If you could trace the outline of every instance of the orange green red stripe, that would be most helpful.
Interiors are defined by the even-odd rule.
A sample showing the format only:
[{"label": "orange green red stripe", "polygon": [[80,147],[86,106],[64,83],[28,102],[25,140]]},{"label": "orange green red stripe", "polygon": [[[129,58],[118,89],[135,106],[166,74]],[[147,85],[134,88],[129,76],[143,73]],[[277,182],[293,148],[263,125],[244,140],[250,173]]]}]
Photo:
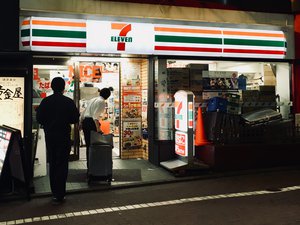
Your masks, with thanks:
[{"label": "orange green red stripe", "polygon": [[250,49],[224,49],[224,53],[235,53],[252,54],[268,54],[281,55],[285,55],[286,53],[285,51],[275,50],[266,50]]},{"label": "orange green red stripe", "polygon": [[222,44],[222,38],[218,38],[202,37],[183,36],[178,36],[160,35],[155,35],[155,42],[160,42],[179,43],[188,43],[207,44]]},{"label": "orange green red stripe", "polygon": [[49,37],[66,38],[80,38],[85,39],[86,37],[86,31],[78,31],[60,30],[56,30],[38,29],[33,29],[32,32],[32,36],[41,37]]},{"label": "orange green red stripe", "polygon": [[29,25],[30,25],[30,20],[25,20],[22,22],[22,26]]},{"label": "orange green red stripe", "polygon": [[225,38],[224,41],[224,45],[238,45],[253,46],[257,46],[274,47],[286,47],[286,42],[284,41],[265,40],[261,40],[243,39],[233,39]]},{"label": "orange green red stripe", "polygon": [[220,35],[222,34],[221,30],[217,30],[201,29],[184,28],[180,28],[162,27],[155,27],[154,30],[160,32],[168,32],[185,33],[203,34],[209,34]]},{"label": "orange green red stripe", "polygon": [[21,32],[21,37],[29,37],[30,35],[30,29],[22,29]]},{"label": "orange green red stripe", "polygon": [[82,43],[68,42],[60,42],[44,41],[32,41],[32,46],[36,46],[51,47],[75,47],[84,48],[86,47],[86,43]]},{"label": "orange green red stripe", "polygon": [[184,52],[182,51],[191,52],[211,52],[220,53],[222,52],[222,48],[212,48],[194,47],[187,47],[181,46],[183,47],[171,46],[156,46],[155,45],[154,50],[159,51],[177,51]]},{"label": "orange green red stripe", "polygon": [[38,20],[32,20],[32,25],[38,25],[53,26],[57,26],[74,27],[80,27],[85,28],[86,26],[86,22],[71,22],[55,21]]},{"label": "orange green red stripe", "polygon": [[225,31],[227,30],[223,31],[224,36],[225,35],[229,35],[244,36],[249,36],[266,37],[283,38],[285,38],[285,35],[282,33],[272,33],[258,32],[254,32],[238,31]]},{"label": "orange green red stripe", "polygon": [[[285,55],[286,42],[284,33],[277,32],[271,33],[273,32],[239,30],[197,29],[186,27],[154,27],[155,35],[155,43],[154,50],[159,51],[200,52],[225,53],[256,54]],[[263,50],[258,48],[266,48]]]},{"label": "orange green red stripe", "polygon": [[30,41],[22,41],[22,45],[25,46],[30,46]]}]

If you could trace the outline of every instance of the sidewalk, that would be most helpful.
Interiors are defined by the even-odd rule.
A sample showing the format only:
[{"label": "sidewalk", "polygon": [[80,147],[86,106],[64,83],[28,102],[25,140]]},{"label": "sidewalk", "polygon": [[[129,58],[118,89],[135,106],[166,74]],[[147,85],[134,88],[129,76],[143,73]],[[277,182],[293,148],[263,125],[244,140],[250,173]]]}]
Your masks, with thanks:
[{"label": "sidewalk", "polygon": [[[113,179],[111,183],[102,181],[102,182],[95,181],[88,185],[86,177],[86,161],[82,160],[71,162],[69,164],[69,174],[67,184],[67,194],[76,194],[89,192],[127,188],[130,188],[142,186],[155,185],[178,182],[182,182],[194,180],[211,179],[234,176],[256,174],[270,173],[279,171],[300,170],[300,166],[273,167],[271,168],[262,168],[250,170],[230,171],[214,171],[210,169],[195,171],[185,174],[179,176],[161,167],[157,167],[146,160],[138,159],[127,159],[129,160],[113,159]],[[49,176],[47,176],[33,178],[34,192],[30,194],[30,198],[46,197],[51,195],[49,180]],[[17,193],[10,196],[3,196],[1,197],[8,200],[11,199],[25,198],[24,194],[19,194]]]},{"label": "sidewalk", "polygon": [[[69,164],[69,173],[67,183],[67,192],[70,193],[99,190],[126,187],[130,187],[140,185],[145,185],[169,182],[175,181],[179,181],[187,178],[188,177],[177,177],[172,173],[161,167],[157,167],[146,160],[140,159],[129,159],[125,160],[117,159],[113,159],[113,179],[110,185],[108,182],[102,181],[93,181],[89,186],[86,178],[86,161],[82,160],[71,162]],[[37,177],[33,179],[34,185],[35,193],[32,194],[32,197],[37,196],[48,195],[51,193],[50,189],[49,178],[47,175],[42,177]],[[193,177],[189,177],[190,180]]]},{"label": "sidewalk", "polygon": [[[70,162],[69,167],[69,174],[67,184],[67,191],[69,194],[74,193],[114,189],[119,188],[126,188],[147,185],[151,185],[167,183],[200,179],[209,179],[228,176],[234,176],[244,174],[267,173],[265,172],[281,171],[293,169],[300,169],[300,166],[284,167],[264,168],[251,170],[233,171],[213,171],[208,169],[199,171],[181,176],[177,176],[171,172],[161,167],[157,167],[146,160],[138,159],[127,159],[129,160],[113,159],[113,179],[111,183],[103,181],[99,182],[95,181],[88,185],[86,177],[86,161],[82,160]],[[49,176],[34,178],[35,193],[31,193],[31,197],[47,196],[51,194],[49,182]]]}]

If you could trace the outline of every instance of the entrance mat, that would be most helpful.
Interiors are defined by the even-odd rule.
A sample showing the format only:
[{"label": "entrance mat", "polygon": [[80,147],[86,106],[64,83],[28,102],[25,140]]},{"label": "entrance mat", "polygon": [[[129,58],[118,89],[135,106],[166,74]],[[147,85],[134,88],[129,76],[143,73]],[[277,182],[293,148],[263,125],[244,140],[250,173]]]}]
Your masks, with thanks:
[{"label": "entrance mat", "polygon": [[140,181],[142,180],[141,171],[140,169],[113,169],[113,176],[112,176],[114,181]]},{"label": "entrance mat", "polygon": [[68,175],[67,182],[74,183],[86,183],[87,181],[87,170],[85,169],[69,169]]},{"label": "entrance mat", "polygon": [[[113,169],[113,173],[112,178],[113,176],[113,181],[119,182],[136,181],[140,181],[142,180],[141,171],[140,169]],[[86,176],[87,170],[85,169],[69,169],[68,177],[67,182],[75,183],[78,182],[78,183],[87,182],[87,174]]]}]

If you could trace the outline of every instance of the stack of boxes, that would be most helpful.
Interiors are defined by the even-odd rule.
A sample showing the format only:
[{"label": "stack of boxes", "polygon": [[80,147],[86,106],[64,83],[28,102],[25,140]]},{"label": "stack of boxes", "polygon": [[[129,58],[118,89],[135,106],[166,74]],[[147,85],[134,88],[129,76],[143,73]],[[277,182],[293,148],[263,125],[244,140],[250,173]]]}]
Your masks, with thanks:
[{"label": "stack of boxes", "polygon": [[259,101],[261,105],[261,107],[266,108],[264,107],[270,108],[274,110],[276,110],[276,97],[275,86],[267,85],[263,85],[265,86],[259,86]]},{"label": "stack of boxes", "polygon": [[174,94],[179,90],[189,90],[189,69],[185,68],[168,68],[167,72],[168,74],[168,84],[166,84],[168,87],[168,91],[169,89],[170,93]]},{"label": "stack of boxes", "polygon": [[195,102],[197,103],[201,103],[203,100],[202,95],[203,87],[202,72],[208,70],[208,65],[206,64],[189,64],[188,63],[187,68],[189,68],[190,74],[190,86],[189,90],[193,92],[195,96]]},{"label": "stack of boxes", "polygon": [[246,113],[257,110],[258,108],[257,104],[259,97],[259,91],[257,90],[243,90],[241,93],[242,112],[242,113]]},{"label": "stack of boxes", "polygon": [[248,90],[242,91],[242,113],[245,113],[265,108],[269,108],[275,110],[276,110],[276,99],[275,86],[271,85],[262,85],[261,87],[260,85],[258,90]]},{"label": "stack of boxes", "polygon": [[227,93],[226,96],[228,102],[227,105],[227,113],[237,115],[241,114],[240,97],[240,95],[239,94]]}]

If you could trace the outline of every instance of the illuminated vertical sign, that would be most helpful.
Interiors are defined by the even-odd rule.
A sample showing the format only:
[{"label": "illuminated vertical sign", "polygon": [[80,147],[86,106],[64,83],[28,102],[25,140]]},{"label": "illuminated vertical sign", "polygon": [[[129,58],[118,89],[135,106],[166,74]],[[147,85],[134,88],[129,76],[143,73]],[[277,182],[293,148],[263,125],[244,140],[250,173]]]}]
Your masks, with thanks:
[{"label": "illuminated vertical sign", "polygon": [[187,103],[185,100],[183,95],[177,95],[175,98],[175,126],[176,130],[183,131],[187,132],[187,113],[186,109],[187,107]]},{"label": "illuminated vertical sign", "polygon": [[194,124],[194,103],[192,102],[188,102],[188,128],[193,128]]},{"label": "illuminated vertical sign", "polygon": [[192,92],[180,90],[176,92],[174,96],[175,100],[175,129],[175,153],[180,156],[184,157],[188,157],[189,162],[194,154],[194,136],[193,132],[194,124],[194,95]]},{"label": "illuminated vertical sign", "polygon": [[187,156],[188,154],[188,147],[187,143],[188,139],[187,133],[183,132],[178,132],[178,130],[175,134],[175,153],[178,155],[183,156]]}]

